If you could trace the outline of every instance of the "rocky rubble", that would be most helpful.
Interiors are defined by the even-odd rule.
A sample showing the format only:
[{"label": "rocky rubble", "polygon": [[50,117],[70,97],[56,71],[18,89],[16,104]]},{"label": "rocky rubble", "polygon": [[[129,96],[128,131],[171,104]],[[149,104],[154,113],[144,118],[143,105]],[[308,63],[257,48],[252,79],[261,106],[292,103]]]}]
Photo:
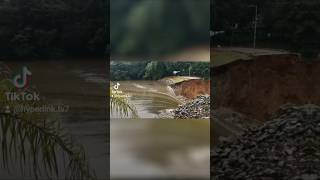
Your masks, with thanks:
[{"label": "rocky rubble", "polygon": [[280,108],[280,110],[272,116],[269,121],[259,128],[246,131],[243,135],[233,141],[226,139],[217,147],[213,151],[211,157],[211,178],[215,180],[237,179],[256,180],[280,180],[284,179],[301,180],[313,180],[320,179],[320,106],[307,104],[302,106],[286,105]]},{"label": "rocky rubble", "polygon": [[255,128],[261,125],[261,122],[258,121],[254,119],[250,118],[244,114],[240,113],[228,108],[217,108],[219,109],[215,109],[211,110],[211,121],[213,125],[211,128],[212,135],[211,138],[213,140],[212,147],[216,146],[220,144],[220,139],[230,138],[235,138],[242,135],[246,130]]},{"label": "rocky rubble", "polygon": [[217,109],[213,109],[211,112],[211,116],[213,120],[221,121],[227,124],[231,124],[244,131],[245,130],[250,129],[256,127],[260,124],[260,122],[247,116],[246,115],[235,111],[231,109],[225,108],[219,108]]},{"label": "rocky rubble", "polygon": [[210,96],[208,95],[201,95],[196,98],[184,104],[179,106],[177,109],[173,110],[174,116],[174,118],[181,119],[196,119],[209,118],[210,116]]}]

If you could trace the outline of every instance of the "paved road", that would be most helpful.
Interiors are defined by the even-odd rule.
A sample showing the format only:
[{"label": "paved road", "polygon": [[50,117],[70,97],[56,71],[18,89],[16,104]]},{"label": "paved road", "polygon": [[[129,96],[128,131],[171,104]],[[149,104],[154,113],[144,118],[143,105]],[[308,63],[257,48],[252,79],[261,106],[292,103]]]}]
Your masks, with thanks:
[{"label": "paved road", "polygon": [[252,56],[272,55],[290,54],[293,54],[288,51],[284,50],[270,49],[256,49],[252,48],[234,47],[229,47],[227,48],[216,48],[216,50],[227,51],[235,51],[233,52],[243,53]]}]

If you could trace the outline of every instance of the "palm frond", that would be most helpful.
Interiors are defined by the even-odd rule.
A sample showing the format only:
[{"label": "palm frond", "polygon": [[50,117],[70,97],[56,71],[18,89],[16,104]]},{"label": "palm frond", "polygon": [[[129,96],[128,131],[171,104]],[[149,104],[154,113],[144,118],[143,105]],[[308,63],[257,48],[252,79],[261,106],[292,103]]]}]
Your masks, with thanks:
[{"label": "palm frond", "polygon": [[129,103],[128,99],[125,97],[117,96],[112,93],[112,90],[110,90],[110,108],[112,113],[114,111],[119,114],[123,117],[128,117],[130,114],[131,112],[131,116],[134,118],[137,118],[138,116],[137,110],[136,109],[133,105]]},{"label": "palm frond", "polygon": [[[13,165],[19,164],[22,175],[27,171],[37,179],[41,178],[45,176],[49,179],[56,179],[87,180],[96,179],[95,174],[89,168],[86,158],[84,148],[80,145],[75,143],[71,136],[68,136],[61,127],[59,122],[51,119],[49,120],[46,113],[19,113],[5,112],[3,111],[6,107],[10,109],[17,106],[39,106],[44,104],[46,102],[40,101],[9,101],[5,95],[8,92],[17,92],[21,91],[14,87],[8,78],[10,75],[10,70],[2,64],[0,64],[0,143],[0,161],[1,159],[0,165],[9,171],[11,171]],[[36,92],[36,90],[34,89],[29,88],[24,90],[24,92]]]},{"label": "palm frond", "polygon": [[20,117],[5,113],[0,113],[0,126],[1,158],[2,166],[9,169],[11,161],[18,161],[22,169],[31,163],[29,171],[34,175],[36,179],[44,175],[51,179],[51,178],[55,177],[60,179],[62,174],[59,170],[62,168],[58,166],[58,155],[59,155],[68,161],[67,165],[64,170],[63,168],[65,179],[72,179],[76,180],[85,179],[95,179],[95,175],[90,170],[86,162],[86,159],[83,147],[76,145],[72,139],[66,135],[61,133],[62,131],[58,122],[52,121],[47,123],[41,122],[41,123],[30,120],[20,118]]}]

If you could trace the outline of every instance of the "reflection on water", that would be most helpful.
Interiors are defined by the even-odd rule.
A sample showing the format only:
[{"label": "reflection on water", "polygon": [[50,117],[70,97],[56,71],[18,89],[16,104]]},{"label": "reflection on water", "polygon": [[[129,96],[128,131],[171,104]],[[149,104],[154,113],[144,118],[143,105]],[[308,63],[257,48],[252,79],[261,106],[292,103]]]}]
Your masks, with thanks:
[{"label": "reflection on water", "polygon": [[124,121],[117,119],[111,120],[110,130],[111,162],[111,178],[166,178],[170,177],[181,178],[202,178],[209,179],[210,139],[210,124],[208,120],[160,120],[154,119],[136,120],[132,119]]},{"label": "reflection on water", "polygon": [[[120,81],[120,85],[119,90],[131,96],[128,99],[130,104],[132,104],[136,109],[140,118],[158,118],[160,113],[167,109],[174,109],[179,105],[180,101],[175,95],[172,88],[163,82],[159,81]],[[113,111],[111,114],[111,118],[121,118],[120,114]]]}]

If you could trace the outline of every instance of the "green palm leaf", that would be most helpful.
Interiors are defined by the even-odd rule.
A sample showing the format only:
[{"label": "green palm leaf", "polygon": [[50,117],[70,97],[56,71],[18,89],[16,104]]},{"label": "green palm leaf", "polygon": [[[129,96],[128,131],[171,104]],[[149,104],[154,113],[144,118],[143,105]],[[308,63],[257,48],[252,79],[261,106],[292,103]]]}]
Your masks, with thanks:
[{"label": "green palm leaf", "polygon": [[[21,167],[26,167],[30,162],[32,165],[29,170],[35,177],[37,180],[40,175],[44,175],[50,178],[60,178],[62,174],[58,171],[62,169],[58,165],[57,156],[66,157],[62,159],[68,161],[67,165],[63,171],[65,171],[65,179],[96,179],[92,172],[90,170],[86,162],[85,154],[82,146],[76,145],[72,139],[66,135],[62,133],[59,123],[52,121],[44,123],[44,121],[38,121],[23,119],[19,117],[4,113],[0,113],[0,131],[1,153],[1,158],[2,166],[6,168],[10,168],[10,162],[14,161],[19,162]],[[45,175],[44,172],[39,167],[44,167]]]},{"label": "green palm leaf", "polygon": [[110,106],[111,112],[115,111],[115,112],[120,114],[120,115],[124,117],[128,117],[130,114],[131,112],[131,116],[134,118],[137,118],[138,116],[136,108],[131,104],[129,102],[127,98],[125,97],[113,95],[112,90],[110,90]]}]

